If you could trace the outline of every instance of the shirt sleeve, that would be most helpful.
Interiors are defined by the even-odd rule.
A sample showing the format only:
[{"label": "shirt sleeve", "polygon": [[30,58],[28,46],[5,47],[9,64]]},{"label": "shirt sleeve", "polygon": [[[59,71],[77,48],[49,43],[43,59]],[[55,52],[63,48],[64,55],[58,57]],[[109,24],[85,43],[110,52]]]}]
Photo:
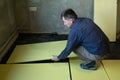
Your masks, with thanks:
[{"label": "shirt sleeve", "polygon": [[77,41],[77,36],[76,31],[70,31],[68,38],[67,44],[65,49],[64,49],[58,57],[60,59],[65,59],[71,52],[76,45]]}]

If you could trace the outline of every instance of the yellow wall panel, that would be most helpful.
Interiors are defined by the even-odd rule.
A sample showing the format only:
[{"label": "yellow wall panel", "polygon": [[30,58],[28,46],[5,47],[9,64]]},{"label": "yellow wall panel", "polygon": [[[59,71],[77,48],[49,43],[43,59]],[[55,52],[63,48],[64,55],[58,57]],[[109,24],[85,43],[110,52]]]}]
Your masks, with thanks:
[{"label": "yellow wall panel", "polygon": [[108,37],[110,40],[111,41],[116,41],[116,23],[117,9],[117,0],[94,0],[94,21],[97,25],[101,26],[100,27]]}]

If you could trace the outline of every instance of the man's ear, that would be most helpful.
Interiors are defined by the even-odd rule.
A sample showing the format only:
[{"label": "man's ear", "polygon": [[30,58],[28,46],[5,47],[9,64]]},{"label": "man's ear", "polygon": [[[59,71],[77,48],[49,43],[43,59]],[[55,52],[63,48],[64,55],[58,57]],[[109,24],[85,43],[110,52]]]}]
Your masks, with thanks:
[{"label": "man's ear", "polygon": [[74,21],[75,20],[71,18],[70,20],[72,24]]}]

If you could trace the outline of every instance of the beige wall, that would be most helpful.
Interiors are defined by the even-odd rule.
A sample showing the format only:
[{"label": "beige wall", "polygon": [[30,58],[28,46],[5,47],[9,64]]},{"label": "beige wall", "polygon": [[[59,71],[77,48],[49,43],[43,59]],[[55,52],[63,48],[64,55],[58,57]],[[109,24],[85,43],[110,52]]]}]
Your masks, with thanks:
[{"label": "beige wall", "polygon": [[120,0],[118,0],[117,5],[118,5],[117,8],[117,40],[119,38],[120,40]]}]

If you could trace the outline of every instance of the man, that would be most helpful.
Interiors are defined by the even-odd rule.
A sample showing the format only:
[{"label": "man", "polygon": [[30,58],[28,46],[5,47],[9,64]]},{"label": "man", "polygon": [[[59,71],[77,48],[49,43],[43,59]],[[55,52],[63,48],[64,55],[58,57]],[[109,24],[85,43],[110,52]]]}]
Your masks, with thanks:
[{"label": "man", "polygon": [[96,66],[95,66],[98,61],[100,61],[101,57],[107,53],[109,52],[109,40],[105,34],[103,32],[91,19],[87,18],[78,18],[75,12],[71,9],[66,9],[68,10],[63,11],[61,15],[61,17],[63,21],[65,26],[66,26],[71,29],[70,30],[67,43],[66,47],[61,53],[59,56],[53,56],[52,60],[57,61],[59,61],[61,59],[65,59],[71,52],[72,51],[76,53],[84,62],[81,64],[80,65],[81,68],[91,70],[95,70],[97,69]]}]

